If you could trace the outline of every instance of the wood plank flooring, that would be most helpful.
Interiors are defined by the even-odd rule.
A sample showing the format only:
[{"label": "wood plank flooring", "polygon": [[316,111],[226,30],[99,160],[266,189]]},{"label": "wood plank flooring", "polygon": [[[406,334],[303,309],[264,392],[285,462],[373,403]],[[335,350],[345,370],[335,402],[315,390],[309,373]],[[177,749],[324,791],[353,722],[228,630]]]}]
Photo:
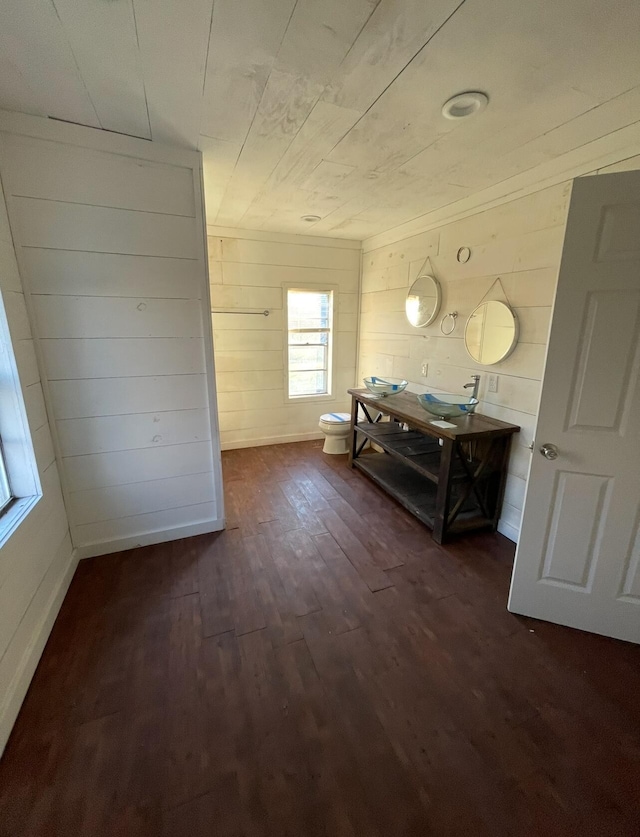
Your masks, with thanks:
[{"label": "wood plank flooring", "polygon": [[0,834],[4,837],[267,837],[393,837],[413,835],[633,835],[640,833],[640,648],[512,615],[505,609],[513,552],[512,544],[500,536],[482,534],[439,548],[425,528],[337,457],[324,456],[319,442],[230,451],[223,455],[229,529],[222,533],[86,560],[78,568],[0,766]]}]

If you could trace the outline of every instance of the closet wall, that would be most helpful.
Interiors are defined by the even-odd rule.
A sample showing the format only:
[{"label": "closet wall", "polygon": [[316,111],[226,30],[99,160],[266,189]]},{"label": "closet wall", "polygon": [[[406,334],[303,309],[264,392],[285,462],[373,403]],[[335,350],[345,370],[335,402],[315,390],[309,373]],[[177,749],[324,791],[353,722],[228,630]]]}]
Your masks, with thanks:
[{"label": "closet wall", "polygon": [[108,133],[9,113],[0,120],[1,161],[12,229],[35,332],[74,546],[83,557],[218,529],[224,525],[199,155]]}]

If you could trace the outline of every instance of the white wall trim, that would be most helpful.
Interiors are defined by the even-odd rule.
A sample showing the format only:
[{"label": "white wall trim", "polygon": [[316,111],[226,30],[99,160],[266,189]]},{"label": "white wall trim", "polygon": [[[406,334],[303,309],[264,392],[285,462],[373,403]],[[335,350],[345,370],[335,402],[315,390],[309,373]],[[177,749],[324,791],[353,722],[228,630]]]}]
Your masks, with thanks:
[{"label": "white wall trim", "polygon": [[[203,333],[205,345],[205,362],[213,459],[213,474],[216,504],[220,519],[224,521],[225,515],[224,502],[224,491],[221,456],[221,446],[214,441],[220,439],[219,415],[217,399],[217,386],[215,370],[215,352],[211,311],[212,307],[209,265],[208,238],[206,224],[206,209],[205,205],[203,160],[202,153],[197,151],[197,164],[193,169],[194,191],[196,196],[196,205],[198,228],[202,236],[201,242],[204,255],[204,286],[201,290],[203,299],[202,312]],[[168,540],[174,539],[168,536]]]},{"label": "white wall trim", "polygon": [[320,430],[299,434],[294,434],[282,436],[267,437],[259,439],[252,439],[223,443],[221,444],[222,450],[229,450],[272,445],[313,440],[319,440],[324,438],[324,434]]},{"label": "white wall trim", "polygon": [[500,520],[497,527],[498,532],[500,533],[516,544],[518,543],[519,539],[520,532],[518,528],[507,522]]},{"label": "white wall trim", "polygon": [[360,382],[358,376],[360,368],[362,333],[362,318],[363,296],[364,251],[361,248],[360,255],[360,261],[358,281],[357,302],[356,333],[356,359],[354,387],[358,387]]},{"label": "white wall trim", "polygon": [[207,225],[207,235],[215,237],[232,238],[248,240],[265,241],[273,243],[296,244],[354,250],[361,250],[362,242],[358,240],[343,239],[320,236],[312,236],[296,234],[274,233],[264,231],[225,227],[213,225]]},{"label": "white wall trim", "polygon": [[75,551],[80,560],[151,545],[187,538],[219,531],[225,529],[225,521],[221,518],[178,527],[158,530],[140,535],[94,543],[78,547]]},{"label": "white wall trim", "polygon": [[[78,558],[76,551],[72,551],[65,569],[53,590],[46,605],[42,610],[42,614],[36,625],[6,694],[6,698],[0,708],[0,756],[1,756],[21,707],[45,646],[78,564]],[[70,544],[68,535],[63,541],[60,548],[65,548]]]}]

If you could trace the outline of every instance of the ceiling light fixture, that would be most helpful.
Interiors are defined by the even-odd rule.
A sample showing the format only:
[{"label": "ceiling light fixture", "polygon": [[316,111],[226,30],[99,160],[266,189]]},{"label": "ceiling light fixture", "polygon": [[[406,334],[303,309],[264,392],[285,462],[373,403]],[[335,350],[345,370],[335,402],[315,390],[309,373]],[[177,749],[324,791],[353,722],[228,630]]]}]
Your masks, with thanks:
[{"label": "ceiling light fixture", "polygon": [[458,120],[468,118],[480,112],[485,109],[489,101],[486,94],[476,91],[469,91],[457,95],[446,101],[442,107],[442,115],[446,118],[452,120]]},{"label": "ceiling light fixture", "polygon": [[321,220],[321,216],[313,214],[307,214],[309,215],[305,215],[301,216],[301,220],[308,223],[313,223]]}]

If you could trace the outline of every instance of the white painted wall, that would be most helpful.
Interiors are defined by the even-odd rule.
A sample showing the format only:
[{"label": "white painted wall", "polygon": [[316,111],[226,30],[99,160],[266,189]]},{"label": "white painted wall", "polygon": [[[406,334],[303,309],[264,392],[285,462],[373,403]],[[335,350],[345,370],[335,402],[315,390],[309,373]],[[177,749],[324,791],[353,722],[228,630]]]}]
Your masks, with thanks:
[{"label": "white painted wall", "polygon": [[[212,309],[239,311],[269,309],[269,317],[236,313],[214,313],[213,319],[220,428],[223,449],[322,438],[317,423],[322,412],[350,410],[350,399],[345,390],[355,384],[360,242],[209,227],[209,259]],[[286,342],[286,324],[284,320],[284,284],[293,282],[303,286],[326,283],[339,286],[334,349],[337,353],[337,371],[332,400],[289,402],[286,397],[284,365]]]},{"label": "white painted wall", "polygon": [[[519,425],[523,429],[514,438],[500,531],[517,541],[530,458],[528,447],[533,437],[551,315],[571,184],[562,184],[391,244],[371,250],[364,241],[359,377],[369,374],[392,375],[407,378],[415,392],[430,391],[460,392],[472,374],[481,374],[479,412]],[[466,352],[463,341],[465,320],[499,277],[520,322],[520,340],[513,354],[501,363],[491,367],[477,365]],[[423,329],[412,328],[405,319],[404,302],[407,290],[428,258],[443,289],[442,312],[431,326]],[[456,330],[448,337],[439,330],[443,314],[458,311]],[[473,254],[466,264],[457,263],[456,252],[462,246],[469,246]],[[499,374],[498,392],[488,392],[488,374]],[[497,285],[487,298],[504,299]],[[420,367],[426,360],[429,374],[423,378]]]},{"label": "white painted wall", "polygon": [[108,133],[12,114],[0,115],[0,151],[11,224],[38,345],[73,542],[81,557],[177,538],[222,528],[223,514],[199,155]]},{"label": "white painted wall", "polygon": [[76,565],[54,452],[36,357],[3,196],[0,188],[0,288],[8,322],[42,489],[42,497],[0,550],[0,754],[3,750]]}]

